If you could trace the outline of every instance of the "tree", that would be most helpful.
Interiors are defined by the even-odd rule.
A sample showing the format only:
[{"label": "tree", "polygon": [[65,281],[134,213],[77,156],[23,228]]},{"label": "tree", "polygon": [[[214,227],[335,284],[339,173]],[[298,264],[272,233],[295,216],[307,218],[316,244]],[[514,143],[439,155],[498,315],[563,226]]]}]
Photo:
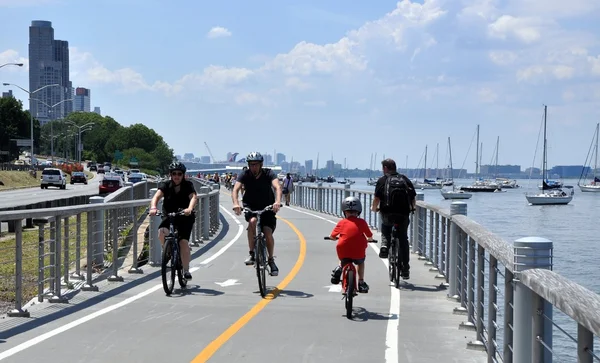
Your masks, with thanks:
[{"label": "tree", "polygon": [[[0,134],[0,150],[9,151],[10,147],[10,139],[16,138],[29,139],[31,135],[31,126],[30,115],[28,111],[24,111],[22,102],[13,97],[2,97],[0,100],[0,130],[3,130]],[[39,145],[40,131],[39,121],[34,118],[34,145]],[[11,160],[19,156],[15,155],[12,151],[7,159]]]}]

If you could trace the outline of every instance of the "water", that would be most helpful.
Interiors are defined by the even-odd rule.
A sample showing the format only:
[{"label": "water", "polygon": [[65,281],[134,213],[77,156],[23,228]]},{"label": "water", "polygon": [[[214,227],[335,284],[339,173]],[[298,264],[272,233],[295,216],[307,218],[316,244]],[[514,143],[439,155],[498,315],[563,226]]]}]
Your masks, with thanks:
[{"label": "water", "polygon": [[[542,180],[517,180],[521,188],[505,190],[499,193],[474,193],[471,199],[462,201],[468,204],[467,216],[510,243],[519,238],[530,236],[543,237],[554,242],[554,271],[600,295],[600,280],[593,277],[597,269],[597,264],[600,259],[600,249],[596,247],[600,226],[600,201],[600,193],[582,193],[576,185],[577,180],[566,180],[565,184],[574,186],[575,194],[573,200],[567,205],[545,206],[531,206],[526,202],[525,192],[534,193],[539,192],[538,186]],[[554,328],[554,361],[567,362],[576,361],[576,344]],[[449,208],[453,200],[445,200],[437,189],[421,190],[426,202]],[[554,308],[554,321],[576,338],[577,327],[573,320]],[[367,178],[351,178],[356,182],[350,189],[372,191],[375,187],[367,185]],[[455,180],[456,185],[471,185],[473,180]],[[323,186],[342,187],[339,183],[323,183]],[[499,304],[504,298],[499,296]]]}]

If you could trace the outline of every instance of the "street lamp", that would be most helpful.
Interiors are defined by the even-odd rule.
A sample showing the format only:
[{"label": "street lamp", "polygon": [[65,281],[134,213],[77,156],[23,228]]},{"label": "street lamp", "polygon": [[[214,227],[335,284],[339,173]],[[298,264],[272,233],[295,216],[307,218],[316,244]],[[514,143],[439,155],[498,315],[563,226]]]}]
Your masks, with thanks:
[{"label": "street lamp", "polygon": [[[54,112],[53,108],[63,103],[68,101],[72,101],[74,99],[69,99],[63,100],[51,106],[46,103],[45,102],[38,99],[33,99],[43,104],[49,108],[53,114]],[[53,129],[53,125],[52,121],[50,121],[51,133],[51,160],[54,165],[54,149],[53,144],[54,146]]]},{"label": "street lamp", "polygon": [[23,66],[23,63],[5,63],[7,64],[0,65],[0,68],[10,65],[13,65],[21,67]]},{"label": "street lamp", "polygon": [[[30,102],[32,99],[32,95],[37,92],[42,90],[48,87],[59,86],[60,86],[60,84],[56,84],[46,85],[41,87],[36,90],[32,91],[31,92],[15,84],[9,83],[3,83],[4,86],[12,86],[16,87],[29,94],[29,98]],[[31,134],[30,132],[31,140],[31,165],[33,169],[34,150],[33,133],[33,116],[31,108],[31,101],[30,104],[30,120]]]},{"label": "street lamp", "polygon": [[[77,128],[78,130],[77,154],[78,162],[81,162],[81,136],[82,132],[91,130],[91,126],[92,126],[96,123],[92,122],[88,123],[81,126],[79,126],[76,124],[70,121],[64,121],[64,122],[73,126]],[[90,128],[89,129],[81,130],[88,126],[90,126]]]}]

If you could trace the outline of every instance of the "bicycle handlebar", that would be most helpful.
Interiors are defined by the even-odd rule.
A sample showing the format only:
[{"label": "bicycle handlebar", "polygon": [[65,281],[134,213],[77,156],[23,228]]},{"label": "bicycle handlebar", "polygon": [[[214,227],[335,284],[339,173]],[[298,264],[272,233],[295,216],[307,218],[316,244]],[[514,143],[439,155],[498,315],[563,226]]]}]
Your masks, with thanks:
[{"label": "bicycle handlebar", "polygon": [[[377,240],[371,239],[373,240],[367,240],[369,244],[370,243],[376,243],[379,241]],[[333,239],[329,236],[325,236],[324,239],[325,240],[336,240],[338,239]]]},{"label": "bicycle handlebar", "polygon": [[[251,208],[243,207],[242,210],[249,213],[257,214],[261,214],[265,212],[270,211],[273,209],[273,205],[270,205],[264,208],[265,209],[255,211],[250,209]],[[280,208],[283,207],[283,203],[279,205]]]},{"label": "bicycle handlebar", "polygon": [[[178,212],[174,212],[170,213],[167,214],[168,217],[174,217],[180,215],[184,215],[184,209],[180,209]],[[165,215],[162,211],[158,211],[156,215],[156,216],[160,216]]]}]

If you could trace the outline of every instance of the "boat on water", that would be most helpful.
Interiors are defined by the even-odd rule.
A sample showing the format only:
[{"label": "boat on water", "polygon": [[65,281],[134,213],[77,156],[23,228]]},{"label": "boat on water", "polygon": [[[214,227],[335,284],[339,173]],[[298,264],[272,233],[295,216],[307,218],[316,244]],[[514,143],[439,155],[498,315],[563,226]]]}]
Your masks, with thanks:
[{"label": "boat on water", "polygon": [[[584,164],[581,175],[577,184],[582,192],[600,192],[600,177],[598,174],[598,141],[600,128],[600,124],[597,123],[595,132],[592,141],[594,153],[594,167],[592,170],[593,176],[591,182],[586,182],[588,171],[589,173],[590,168],[588,168]],[[586,165],[589,157],[589,152],[586,161]]]},{"label": "boat on water", "polygon": [[526,198],[530,205],[566,205],[572,201],[574,192],[572,186],[570,193],[568,193],[561,189],[556,187],[552,187],[546,182],[547,178],[547,105],[544,106],[543,129],[544,127],[543,138],[544,136],[543,145],[542,179],[542,189],[540,193],[534,194],[526,194]]},{"label": "boat on water", "polygon": [[[439,190],[444,199],[469,199],[472,197],[472,193],[469,193],[459,189],[459,188],[454,187],[450,190],[443,188]],[[448,145],[449,165],[449,169],[451,178],[452,178],[453,172],[452,156],[451,147],[451,141],[449,136],[448,139]],[[450,180],[453,181],[453,179]]]}]

